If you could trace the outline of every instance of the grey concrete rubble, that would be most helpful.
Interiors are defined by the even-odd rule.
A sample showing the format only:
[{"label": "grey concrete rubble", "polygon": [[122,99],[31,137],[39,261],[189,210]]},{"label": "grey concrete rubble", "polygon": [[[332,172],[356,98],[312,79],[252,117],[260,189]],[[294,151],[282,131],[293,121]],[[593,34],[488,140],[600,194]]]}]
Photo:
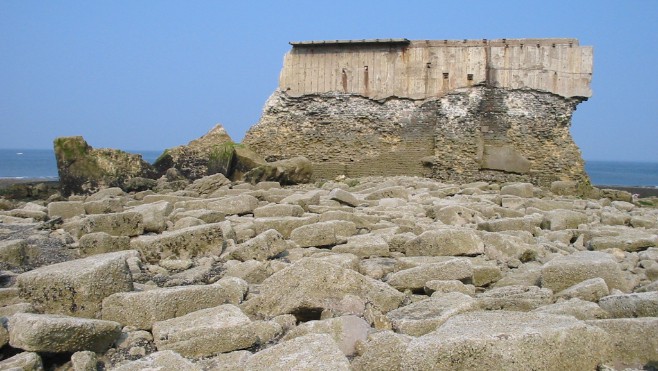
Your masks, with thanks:
[{"label": "grey concrete rubble", "polygon": [[[0,369],[39,369],[130,370],[153,369],[223,370],[317,369],[322,370],[536,369],[575,370],[653,368],[658,359],[658,208],[606,198],[583,199],[569,191],[576,186],[560,183],[549,189],[522,183],[487,183],[455,184],[414,177],[339,178],[321,183],[285,186],[272,182],[253,185],[216,176],[199,179],[190,190],[141,193],[109,189],[88,196],[13,205],[24,210],[48,210],[42,222],[27,213],[0,221],[0,356]],[[120,198],[121,202],[104,213],[89,214],[82,204]],[[60,224],[48,224],[52,216]]]}]

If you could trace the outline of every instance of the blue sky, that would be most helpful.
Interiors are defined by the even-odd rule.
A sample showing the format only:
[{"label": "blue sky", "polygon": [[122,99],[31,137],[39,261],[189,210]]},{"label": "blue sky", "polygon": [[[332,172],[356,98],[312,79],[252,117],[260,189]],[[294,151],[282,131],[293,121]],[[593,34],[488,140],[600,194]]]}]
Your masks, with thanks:
[{"label": "blue sky", "polygon": [[384,1],[207,1],[50,1],[4,0],[0,2],[0,148],[49,148],[57,136],[82,135],[94,147],[159,150],[183,144],[204,134],[217,123],[222,123],[235,141],[241,140],[248,128],[257,122],[266,99],[276,88],[284,54],[290,49],[289,40],[388,38],[428,39],[576,37],[582,45],[594,45],[593,98],[579,105],[572,122],[572,133],[586,160],[658,161],[658,20],[658,1]]}]

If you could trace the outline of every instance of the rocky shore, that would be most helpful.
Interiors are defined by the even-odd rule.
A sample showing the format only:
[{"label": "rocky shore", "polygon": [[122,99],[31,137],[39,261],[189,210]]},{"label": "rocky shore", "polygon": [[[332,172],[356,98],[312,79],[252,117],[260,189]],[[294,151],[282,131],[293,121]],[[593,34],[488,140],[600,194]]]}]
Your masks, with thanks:
[{"label": "rocky shore", "polygon": [[449,184],[416,177],[371,177],[286,186],[268,180],[252,185],[216,174],[188,183],[163,177],[152,190],[127,192],[118,188],[106,188],[87,196],[58,196],[24,203],[0,198],[0,369],[115,370],[410,370],[507,369],[578,370],[649,369],[658,367],[658,210],[654,199],[634,199],[628,191],[594,190],[587,199],[576,195],[576,188],[570,182],[556,182],[548,189],[525,183],[491,183]]}]

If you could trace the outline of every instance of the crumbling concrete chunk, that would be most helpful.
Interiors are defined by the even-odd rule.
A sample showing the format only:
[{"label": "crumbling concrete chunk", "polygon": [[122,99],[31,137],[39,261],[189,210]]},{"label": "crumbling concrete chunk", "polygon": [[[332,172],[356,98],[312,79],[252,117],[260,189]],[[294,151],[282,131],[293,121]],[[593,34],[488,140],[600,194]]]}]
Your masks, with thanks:
[{"label": "crumbling concrete chunk", "polygon": [[398,371],[403,371],[402,362],[407,347],[413,337],[401,334],[389,330],[373,333],[370,335],[367,342],[364,346],[365,349],[361,352],[360,356],[354,359],[352,363],[352,368],[356,371],[385,370]]},{"label": "crumbling concrete chunk", "polygon": [[85,233],[104,232],[114,236],[129,236],[129,237],[141,235],[144,231],[143,219],[141,214],[136,212],[129,211],[125,212],[105,214],[89,215],[83,220],[82,228],[82,232]]},{"label": "crumbling concrete chunk", "polygon": [[283,252],[288,248],[288,244],[281,234],[274,229],[270,229],[248,240],[241,244],[231,253],[231,257],[242,261],[246,261],[251,259],[263,261],[274,257]]},{"label": "crumbling concrete chunk", "polygon": [[301,247],[309,247],[313,246],[317,247],[324,246],[330,246],[335,245],[341,241],[341,237],[348,237],[356,234],[356,227],[354,223],[345,221],[329,221],[327,222],[320,222],[301,226],[293,230],[290,235],[290,239],[296,243]]}]

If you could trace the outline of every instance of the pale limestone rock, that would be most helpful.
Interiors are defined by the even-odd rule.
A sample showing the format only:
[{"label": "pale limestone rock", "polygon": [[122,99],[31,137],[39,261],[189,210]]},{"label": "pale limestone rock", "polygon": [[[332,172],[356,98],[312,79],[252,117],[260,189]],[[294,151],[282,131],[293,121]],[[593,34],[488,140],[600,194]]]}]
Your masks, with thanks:
[{"label": "pale limestone rock", "polygon": [[610,289],[615,288],[625,292],[628,291],[628,285],[617,263],[611,255],[602,252],[584,251],[579,251],[567,256],[560,256],[553,259],[544,265],[541,269],[541,286],[553,290],[553,292],[559,292],[585,280],[598,277],[603,278]]},{"label": "pale limestone rock", "polygon": [[299,247],[324,246],[328,246],[335,245],[345,237],[348,237],[356,234],[356,227],[354,223],[343,221],[330,221],[326,222],[320,222],[308,225],[304,225],[294,229],[290,234],[290,239],[299,245]]},{"label": "pale limestone rock", "polygon": [[243,305],[246,312],[259,316],[272,317],[282,314],[290,314],[301,315],[307,311],[329,309],[341,313],[341,308],[344,304],[343,299],[348,295],[352,295],[372,304],[377,309],[385,313],[398,307],[405,296],[382,282],[364,276],[354,271],[315,259],[305,258],[274,274],[263,282],[260,288],[260,295],[246,301]]},{"label": "pale limestone rock", "polygon": [[581,320],[586,320],[603,319],[608,318],[608,313],[595,303],[589,301],[585,301],[577,298],[574,298],[569,300],[547,305],[534,309],[533,312],[538,312],[559,315],[569,315]]},{"label": "pale limestone rock", "polygon": [[13,239],[9,240],[0,241],[0,267],[7,265],[9,266],[4,268],[12,267],[14,268],[26,266],[34,263],[38,257],[39,253],[39,250],[29,245],[26,240],[20,239]]},{"label": "pale limestone rock", "polygon": [[535,234],[537,229],[540,227],[543,217],[538,214],[528,216],[520,217],[506,218],[486,221],[478,223],[477,229],[491,232],[518,231],[526,231]]},{"label": "pale limestone rock", "polygon": [[405,200],[408,200],[409,196],[409,193],[407,189],[401,186],[394,186],[392,187],[388,187],[379,189],[372,192],[365,196],[365,200],[379,200],[385,198],[397,198]]},{"label": "pale limestone rock", "polygon": [[153,328],[153,337],[158,350],[173,350],[184,356],[197,358],[211,356],[215,354],[248,348],[254,345],[266,343],[282,332],[281,326],[274,322],[252,321],[236,306],[229,304],[225,304],[216,307],[204,309],[178,317],[154,323]]},{"label": "pale limestone rock", "polygon": [[293,230],[302,226],[315,223],[319,221],[319,216],[315,215],[306,215],[308,216],[296,217],[273,217],[255,218],[253,221],[253,227],[256,233],[259,234],[270,229],[274,229],[281,234],[285,238],[289,238]]},{"label": "pale limestone rock", "polygon": [[190,216],[186,216],[188,217],[183,217],[177,220],[172,228],[170,228],[171,231],[175,231],[183,229],[202,225],[206,224],[207,223],[198,218]]},{"label": "pale limestone rock", "polygon": [[119,323],[111,321],[88,319],[57,315],[19,313],[12,316],[9,324],[10,346],[28,351],[57,353],[64,352],[73,352],[85,350],[101,353],[105,352],[117,338],[121,332],[121,327]]},{"label": "pale limestone rock", "polygon": [[123,197],[107,197],[99,200],[87,201],[83,203],[84,213],[91,215],[96,214],[117,213],[122,212],[126,203],[126,199]]},{"label": "pale limestone rock", "polygon": [[184,259],[211,254],[215,255],[219,255],[222,250],[224,241],[233,237],[234,232],[229,221],[190,227],[175,231],[165,232],[159,235],[146,235],[135,238],[131,242],[131,248],[139,250],[145,260],[152,263],[156,263],[160,260],[170,257],[174,257]]},{"label": "pale limestone rock", "polygon": [[144,231],[142,215],[136,212],[129,211],[125,212],[105,214],[89,215],[84,218],[82,225],[82,233],[104,232],[114,236],[129,236],[129,237],[141,235]]},{"label": "pale limestone rock", "polygon": [[475,296],[475,286],[470,284],[467,285],[462,282],[458,280],[433,280],[425,283],[424,290],[426,294],[431,295],[435,294],[440,295],[453,292],[457,292],[471,296]]},{"label": "pale limestone rock", "polygon": [[584,224],[588,222],[588,218],[585,213],[569,210],[553,210],[544,213],[544,219],[542,223],[542,228],[554,231],[568,229],[577,229],[580,224]]},{"label": "pale limestone rock", "polygon": [[355,358],[351,365],[354,371],[360,371],[382,370],[393,371],[403,371],[402,362],[407,346],[414,337],[396,333],[392,331],[383,331],[374,333],[369,336],[367,343],[363,345],[364,349],[361,353],[359,357]]},{"label": "pale limestone rock", "polygon": [[630,252],[634,252],[647,249],[648,248],[658,246],[658,234],[641,233],[641,232],[634,231],[633,233],[626,233],[616,236],[609,236],[593,237],[589,242],[588,247],[593,250],[601,250],[618,248]]},{"label": "pale limestone rock", "polygon": [[204,208],[220,212],[226,215],[241,215],[253,213],[253,211],[258,205],[258,199],[253,196],[244,194],[236,196],[224,198],[214,201],[206,203]]},{"label": "pale limestone rock", "polygon": [[658,358],[658,318],[652,317],[645,317],[641,318],[603,319],[585,321],[588,325],[597,327],[603,330],[609,335],[611,347],[606,356],[605,362],[613,364],[617,370],[629,368],[640,369],[648,369],[644,367],[654,364]]},{"label": "pale limestone rock", "polygon": [[625,318],[648,317],[658,317],[658,290],[651,292],[611,295],[604,297],[599,300],[600,307],[610,314],[610,318]]},{"label": "pale limestone rock", "polygon": [[375,258],[363,259],[358,262],[358,272],[364,275],[378,280],[383,278],[386,275],[394,271],[395,269],[396,260],[392,258],[385,258],[373,257]]},{"label": "pale limestone rock", "polygon": [[500,192],[501,195],[511,195],[519,197],[528,198],[533,197],[534,186],[529,183],[514,183],[501,187]]},{"label": "pale limestone rock", "polygon": [[567,299],[576,298],[587,301],[598,302],[603,297],[609,295],[609,289],[604,279],[599,277],[589,279],[576,284],[556,294],[556,298],[560,298]]},{"label": "pale limestone rock", "polygon": [[352,253],[360,258],[377,257],[386,257],[390,255],[389,246],[387,242],[380,236],[369,234],[365,234],[363,235],[358,235],[347,238],[347,244],[338,245],[332,248],[332,251],[340,253]]},{"label": "pale limestone rock", "polygon": [[222,279],[212,285],[195,285],[165,288],[160,288],[139,292],[118,293],[103,299],[102,319],[118,322],[125,326],[132,326],[139,329],[150,330],[155,322],[182,316],[199,310],[218,306],[225,303],[239,304],[246,293],[249,284],[240,279],[231,277]]},{"label": "pale limestone rock", "polygon": [[404,334],[414,336],[421,336],[434,330],[453,316],[465,312],[479,309],[478,302],[473,298],[464,294],[455,292],[438,295],[434,295],[430,298],[413,303],[390,312],[386,315],[391,322],[395,331]]},{"label": "pale limestone rock", "polygon": [[461,205],[450,205],[448,206],[438,206],[428,210],[427,216],[438,220],[447,225],[462,226],[474,223],[484,218],[480,212]]},{"label": "pale limestone rock", "polygon": [[273,229],[270,229],[252,238],[237,246],[235,250],[231,252],[230,256],[241,261],[246,261],[251,259],[263,261],[274,257],[283,252],[288,248],[288,244],[280,233]]},{"label": "pale limestone rock", "polygon": [[160,233],[166,229],[166,221],[169,214],[173,211],[173,207],[172,203],[165,201],[160,201],[136,206],[130,209],[130,211],[140,213],[142,216],[144,232]]},{"label": "pale limestone rock", "polygon": [[13,371],[44,371],[42,360],[38,353],[32,352],[23,352],[14,356],[0,361],[0,369],[4,370]]},{"label": "pale limestone rock", "polygon": [[426,335],[413,339],[409,344],[402,363],[402,369],[433,369],[437,370],[462,369],[494,369],[517,370],[539,369],[546,370],[593,370],[604,358],[608,350],[608,340],[604,331],[569,316],[560,316],[537,313],[493,311],[489,312],[472,312],[453,317],[435,331]]},{"label": "pale limestone rock", "polygon": [[201,195],[206,195],[210,194],[214,192],[222,187],[229,185],[231,182],[224,174],[220,173],[209,175],[195,180],[189,185],[184,190],[195,192]]},{"label": "pale limestone rock", "polygon": [[309,206],[316,205],[320,205],[320,196],[322,192],[317,190],[304,193],[296,193],[288,196],[283,199],[278,203],[285,204],[297,205],[301,207],[305,210],[309,210]]},{"label": "pale limestone rock", "polygon": [[473,269],[470,261],[462,258],[455,258],[447,261],[436,263],[425,264],[412,268],[402,270],[395,273],[391,274],[387,281],[389,285],[399,290],[419,290],[424,288],[426,282],[434,280],[463,280],[472,278],[473,273]]},{"label": "pale limestone rock", "polygon": [[183,218],[190,217],[201,220],[206,223],[216,223],[221,222],[225,220],[225,215],[218,211],[203,209],[186,210],[182,209],[175,209],[169,216],[169,220],[175,223],[179,220]]},{"label": "pale limestone rock", "polygon": [[243,350],[236,351],[227,353],[219,354],[207,359],[200,360],[195,364],[204,370],[213,371],[228,371],[243,370],[248,359],[253,355],[250,351]]},{"label": "pale limestone rock", "polygon": [[259,207],[253,210],[254,217],[258,218],[271,217],[300,217],[304,214],[304,210],[300,205],[286,204],[270,204],[268,205]]},{"label": "pale limestone rock", "polygon": [[97,357],[95,352],[89,351],[78,351],[71,356],[71,360],[73,371],[97,371]]},{"label": "pale limestone rock", "polygon": [[122,364],[111,370],[114,371],[143,371],[147,370],[168,371],[177,371],[181,370],[192,371],[202,371],[202,369],[176,352],[169,350],[163,350],[151,354],[143,358]]},{"label": "pale limestone rock", "polygon": [[132,277],[125,260],[138,254],[135,250],[124,251],[97,255],[89,257],[42,267],[22,274],[17,277],[17,285],[20,291],[20,296],[30,302],[39,312],[63,314],[80,317],[99,318],[101,313],[101,303],[104,298],[118,292],[127,292],[133,290]]},{"label": "pale limestone rock", "polygon": [[320,216],[319,221],[322,222],[337,220],[349,221],[355,224],[357,228],[363,228],[372,229],[373,220],[378,220],[380,218],[367,215],[361,213],[349,212],[341,210],[331,210],[323,212]]},{"label": "pale limestone rock", "polygon": [[431,230],[424,232],[414,239],[406,243],[404,247],[407,256],[472,256],[484,253],[484,243],[473,229],[440,229],[438,230]]},{"label": "pale limestone rock", "polygon": [[48,203],[48,218],[53,219],[60,216],[63,219],[69,219],[73,217],[86,214],[82,201],[56,201]]},{"label": "pale limestone rock", "polygon": [[490,310],[501,310],[524,311],[529,311],[545,305],[551,304],[553,300],[552,296],[553,292],[551,290],[534,286],[505,286],[503,287],[495,288],[480,294],[476,295],[478,302],[483,309]]},{"label": "pale limestone rock", "polygon": [[244,370],[249,371],[292,370],[347,371],[351,368],[347,359],[331,336],[326,334],[310,334],[283,342],[254,354],[246,363]]},{"label": "pale limestone rock", "polygon": [[371,329],[370,325],[364,320],[354,315],[348,315],[339,317],[315,321],[309,321],[301,324],[290,331],[283,337],[282,342],[310,334],[327,334],[331,336],[338,346],[341,351],[347,356],[355,355],[357,341],[364,341],[367,337]]},{"label": "pale limestone rock", "polygon": [[496,282],[503,276],[500,268],[493,264],[478,264],[473,266],[473,272],[472,283],[477,287],[484,287]]},{"label": "pale limestone rock", "polygon": [[106,253],[126,250],[130,249],[130,238],[127,236],[113,236],[104,232],[95,232],[93,233],[86,234],[79,238],[79,247],[81,256],[88,256]]},{"label": "pale limestone rock", "polygon": [[0,322],[0,349],[6,345],[9,341],[9,333],[7,329],[5,328],[5,324],[2,322],[6,322],[5,321],[4,317]]},{"label": "pale limestone rock", "polygon": [[339,188],[334,188],[328,195],[329,199],[334,200],[346,205],[350,206],[355,207],[359,205],[361,201],[353,194]]},{"label": "pale limestone rock", "polygon": [[18,303],[14,304],[11,304],[0,307],[0,317],[9,317],[16,313],[35,313],[36,311],[34,307],[29,303]]}]

